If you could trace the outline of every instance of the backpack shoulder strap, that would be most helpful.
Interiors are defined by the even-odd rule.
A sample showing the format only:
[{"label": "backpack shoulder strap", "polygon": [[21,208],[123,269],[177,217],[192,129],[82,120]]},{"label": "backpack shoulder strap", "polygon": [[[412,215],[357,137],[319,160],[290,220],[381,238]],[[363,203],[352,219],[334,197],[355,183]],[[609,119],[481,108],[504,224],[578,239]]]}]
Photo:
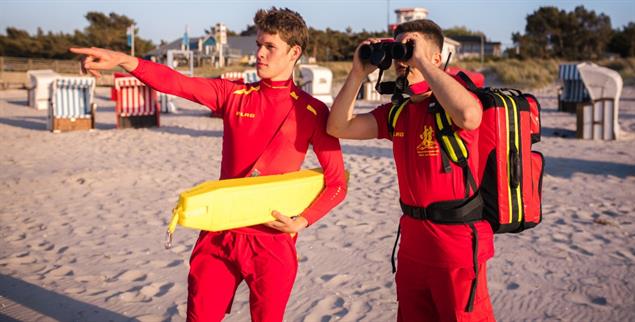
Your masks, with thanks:
[{"label": "backpack shoulder strap", "polygon": [[430,110],[434,113],[436,129],[437,139],[441,148],[441,154],[443,166],[443,171],[447,173],[451,171],[449,161],[461,167],[464,173],[465,193],[467,198],[469,195],[470,186],[475,193],[477,189],[475,181],[468,164],[469,152],[463,140],[453,128],[451,118],[434,98],[430,104]]},{"label": "backpack shoulder strap", "polygon": [[467,74],[462,71],[461,71],[457,73],[457,75],[465,84],[466,88],[473,92],[477,90],[478,90],[478,88],[470,78]]},{"label": "backpack shoulder strap", "polygon": [[398,118],[404,107],[408,104],[410,100],[408,99],[407,99],[400,103],[395,104],[394,103],[390,109],[388,119],[388,128],[389,136],[392,137],[394,133],[394,131]]}]

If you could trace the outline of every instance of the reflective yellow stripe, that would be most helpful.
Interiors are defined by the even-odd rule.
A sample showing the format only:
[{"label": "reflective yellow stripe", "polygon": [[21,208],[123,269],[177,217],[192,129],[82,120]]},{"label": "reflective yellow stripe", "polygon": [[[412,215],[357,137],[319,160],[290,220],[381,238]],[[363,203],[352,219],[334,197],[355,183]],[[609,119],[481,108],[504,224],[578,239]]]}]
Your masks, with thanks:
[{"label": "reflective yellow stripe", "polygon": [[247,89],[240,89],[233,92],[233,94],[242,95],[247,95],[254,91],[259,91],[260,87],[258,86],[254,87],[251,87]]},{"label": "reflective yellow stripe", "polygon": [[[519,142],[519,134],[520,126],[519,124],[517,107],[515,101],[508,95],[512,103],[513,109],[514,115],[513,113],[514,119],[515,129],[514,133],[515,133],[514,139],[519,155],[521,155],[520,147]],[[519,213],[519,217],[518,219],[521,223],[523,216],[523,210],[521,196],[521,192],[522,174],[518,174],[521,175],[519,182],[520,184],[516,187],[517,193],[517,198]],[[519,165],[522,169],[522,159],[520,159],[521,164]]]},{"label": "reflective yellow stripe", "polygon": [[392,124],[392,128],[395,129],[398,118],[400,114],[403,109],[403,107],[407,104],[409,100],[406,100],[399,106],[394,118],[393,119]]},{"label": "reflective yellow stripe", "polygon": [[[453,162],[458,162],[458,158],[457,154],[452,145],[448,137],[446,136],[442,136],[443,140],[448,151],[449,155]],[[453,131],[452,132],[459,148],[462,156],[467,160],[468,154],[466,147],[463,141],[460,137],[457,132]],[[448,124],[452,124],[451,118],[445,112],[436,113],[436,120],[439,131],[444,129],[442,120],[441,119],[441,114],[443,114],[448,122]]]},{"label": "reflective yellow stripe", "polygon": [[[508,188],[508,207],[510,213],[509,214],[509,223],[511,223],[513,218],[513,217],[511,213],[512,209],[511,188],[508,178],[507,182]],[[504,98],[504,97],[497,93],[494,93],[498,96],[499,96],[502,101],[505,108],[505,119],[507,131],[509,131],[508,113],[508,109],[507,104]],[[509,154],[510,150],[509,139],[509,135],[505,135],[507,144],[505,145],[507,146],[506,153],[506,160],[509,161]],[[508,161],[507,164],[507,174],[509,178],[510,172],[510,165]]]},{"label": "reflective yellow stripe", "polygon": [[317,116],[317,112],[311,105],[307,105],[306,108],[315,115]]},{"label": "reflective yellow stripe", "polygon": [[467,159],[468,157],[468,153],[463,141],[460,137],[457,132],[453,132],[454,135],[458,145],[464,158]]},{"label": "reflective yellow stripe", "polygon": [[458,158],[454,150],[451,145],[449,138],[445,136],[442,136],[443,141],[446,147],[448,147],[448,151],[449,155],[452,160],[452,161],[456,163],[458,160]]}]

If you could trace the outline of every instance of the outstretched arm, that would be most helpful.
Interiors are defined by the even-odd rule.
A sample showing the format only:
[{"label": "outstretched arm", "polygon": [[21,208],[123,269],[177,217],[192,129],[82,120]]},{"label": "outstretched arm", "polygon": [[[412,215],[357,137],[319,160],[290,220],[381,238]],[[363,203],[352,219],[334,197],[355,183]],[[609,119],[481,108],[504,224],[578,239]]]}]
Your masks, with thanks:
[{"label": "outstretched arm", "polygon": [[327,125],[327,133],[335,137],[349,139],[371,139],[377,137],[377,125],[374,117],[370,114],[353,114],[357,94],[365,77],[377,68],[372,65],[363,63],[359,58],[359,48],[363,45],[378,42],[376,39],[370,39],[361,43],[358,47],[353,57],[353,66],[342,88],[334,100],[329,117]]},{"label": "outstretched arm", "polygon": [[118,66],[122,67],[126,71],[131,72],[137,68],[138,64],[138,59],[123,53],[101,48],[93,47],[89,48],[70,48],[70,51],[76,54],[86,55],[82,62],[82,70],[98,78],[101,77],[100,71],[112,69]]},{"label": "outstretched arm", "polygon": [[83,69],[96,77],[101,77],[100,71],[114,68],[118,66],[129,72],[145,84],[160,92],[175,95],[206,106],[214,111],[222,108],[230,86],[228,82],[203,78],[188,77],[166,66],[136,58],[123,53],[101,48],[93,47],[89,48],[71,48],[70,52],[85,55],[82,65]]}]

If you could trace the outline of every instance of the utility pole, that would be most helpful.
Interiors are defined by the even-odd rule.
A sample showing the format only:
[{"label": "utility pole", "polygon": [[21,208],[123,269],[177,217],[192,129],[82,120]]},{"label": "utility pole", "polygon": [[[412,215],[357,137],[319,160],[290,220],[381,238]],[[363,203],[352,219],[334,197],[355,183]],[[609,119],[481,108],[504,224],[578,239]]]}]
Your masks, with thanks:
[{"label": "utility pole", "polygon": [[134,50],[135,26],[133,23],[132,25],[128,27],[127,34],[127,42],[131,49],[131,56],[134,56],[135,50]]},{"label": "utility pole", "polygon": [[390,27],[390,17],[389,19],[390,11],[390,0],[387,0],[386,11],[386,23],[388,34],[392,33],[391,32]]}]

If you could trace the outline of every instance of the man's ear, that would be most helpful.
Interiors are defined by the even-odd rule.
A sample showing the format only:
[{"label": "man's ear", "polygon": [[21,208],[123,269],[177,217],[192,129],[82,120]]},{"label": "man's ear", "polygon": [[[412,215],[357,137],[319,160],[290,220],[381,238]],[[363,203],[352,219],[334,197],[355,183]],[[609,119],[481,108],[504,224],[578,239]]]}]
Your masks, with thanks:
[{"label": "man's ear", "polygon": [[439,52],[435,52],[432,57],[432,62],[435,66],[439,67],[443,65],[443,58],[441,53]]},{"label": "man's ear", "polygon": [[297,61],[300,57],[302,54],[302,49],[300,46],[296,45],[294,46],[292,46],[290,50],[291,55],[291,59],[294,61]]}]

